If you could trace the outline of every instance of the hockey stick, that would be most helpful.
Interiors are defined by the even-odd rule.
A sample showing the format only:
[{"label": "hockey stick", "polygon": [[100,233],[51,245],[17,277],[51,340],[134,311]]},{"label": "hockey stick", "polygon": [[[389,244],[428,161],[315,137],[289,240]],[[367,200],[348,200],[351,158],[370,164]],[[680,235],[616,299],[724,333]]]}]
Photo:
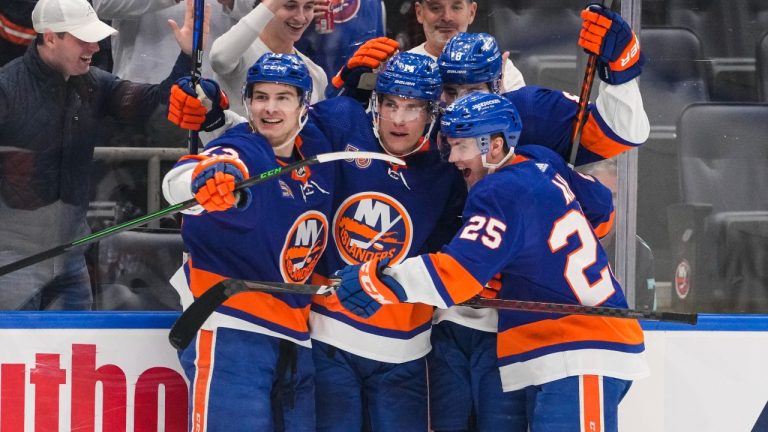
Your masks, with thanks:
[{"label": "hockey stick", "polygon": [[[63,244],[0,267],[0,276],[37,263],[61,254],[75,247],[86,245],[134,227],[139,226],[168,215],[173,214],[197,205],[197,201],[193,198],[158,211],[99,231],[66,244]],[[254,176],[238,184],[234,190],[240,190],[279,176],[284,173],[293,171],[302,167],[315,164],[348,159],[377,159],[400,165],[405,165],[405,161],[386,154],[375,152],[344,151],[321,154],[316,155],[289,165],[278,167]]]},{"label": "hockey stick", "polygon": [[598,316],[620,318],[628,318],[689,324],[693,325],[697,324],[698,314],[691,313],[662,312],[606,307],[525,301],[502,299],[494,299],[475,297],[460,305],[465,306],[474,306],[506,310],[512,310],[538,312]]},{"label": "hockey stick", "polygon": [[172,346],[179,350],[185,349],[195,336],[204,323],[216,309],[232,296],[246,292],[257,292],[280,293],[314,295],[331,295],[335,290],[337,285],[313,285],[250,281],[233,279],[225,279],[207,290],[188,307],[177,320],[169,332],[169,340]]},{"label": "hockey stick", "polygon": [[[208,290],[196,300],[182,314],[172,328],[169,334],[170,343],[179,350],[186,348],[203,324],[214,311],[229,298],[239,293],[252,292],[282,293],[312,295],[331,295],[339,285],[315,285],[226,279]],[[506,310],[610,317],[696,324],[698,314],[646,311],[630,309],[539,302],[474,297],[459,306],[474,306]]]},{"label": "hockey stick", "polygon": [[[201,74],[203,55],[203,38],[204,12],[205,4],[204,0],[194,0],[193,44],[192,55],[193,66],[191,72],[191,87],[197,91],[198,85],[201,79]],[[188,139],[188,150],[189,154],[194,155],[198,154],[199,138],[198,131],[189,130]]]},{"label": "hockey stick", "polygon": [[[588,58],[582,83],[579,99],[575,124],[571,142],[571,147],[569,159],[570,166],[575,166],[576,159],[583,129],[586,122],[588,105],[591,91],[597,66],[597,55],[591,53]],[[601,5],[607,9],[611,9],[612,0],[604,0]]]}]

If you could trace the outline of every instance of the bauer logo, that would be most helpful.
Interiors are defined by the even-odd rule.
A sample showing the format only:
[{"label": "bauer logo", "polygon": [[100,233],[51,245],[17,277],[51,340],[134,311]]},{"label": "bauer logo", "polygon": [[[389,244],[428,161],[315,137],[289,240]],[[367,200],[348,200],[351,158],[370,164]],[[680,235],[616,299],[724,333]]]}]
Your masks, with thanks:
[{"label": "bauer logo", "polygon": [[285,281],[291,283],[304,283],[311,274],[327,244],[328,232],[328,221],[322,213],[315,211],[309,211],[299,216],[286,237],[286,242],[280,257],[280,265],[281,273]]},{"label": "bauer logo", "polygon": [[333,220],[334,238],[340,255],[347,264],[356,264],[376,258],[391,258],[391,265],[399,262],[407,255],[412,243],[412,234],[413,228],[411,219],[402,204],[387,195],[376,193],[360,193],[347,198],[339,207]]}]

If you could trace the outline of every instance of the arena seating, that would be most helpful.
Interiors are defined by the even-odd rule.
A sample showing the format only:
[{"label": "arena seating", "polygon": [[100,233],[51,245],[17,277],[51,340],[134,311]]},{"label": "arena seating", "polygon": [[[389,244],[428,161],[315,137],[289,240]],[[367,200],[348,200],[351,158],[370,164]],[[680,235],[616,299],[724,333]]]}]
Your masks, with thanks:
[{"label": "arena seating", "polygon": [[655,28],[644,28],[641,33],[641,44],[647,58],[643,73],[639,81],[645,107],[651,126],[651,137],[638,151],[638,178],[637,233],[645,239],[653,249],[656,265],[656,275],[667,281],[674,267],[667,229],[667,207],[680,201],[678,159],[678,142],[676,138],[676,124],[684,108],[690,104],[708,101],[708,90],[698,37],[686,28]]},{"label": "arena seating", "polygon": [[670,235],[677,263],[686,262],[685,269],[678,267],[678,278],[684,273],[689,279],[690,285],[685,297],[672,293],[673,306],[677,310],[692,310],[708,312],[764,312],[768,299],[768,276],[765,265],[768,260],[768,194],[763,190],[768,182],[768,104],[693,104],[683,112],[678,126],[680,146],[680,163],[682,203],[669,208]]}]

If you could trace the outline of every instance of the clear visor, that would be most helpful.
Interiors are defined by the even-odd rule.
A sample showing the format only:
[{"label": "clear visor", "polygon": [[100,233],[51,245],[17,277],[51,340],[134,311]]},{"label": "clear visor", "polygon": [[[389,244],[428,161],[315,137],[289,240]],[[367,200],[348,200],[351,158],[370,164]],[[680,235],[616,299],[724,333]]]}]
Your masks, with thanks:
[{"label": "clear visor", "polygon": [[415,99],[405,99],[395,100],[385,96],[379,99],[377,112],[381,120],[391,121],[397,123],[410,123],[417,122],[425,124],[432,122],[432,114],[433,105],[430,101]]},{"label": "clear visor", "polygon": [[485,153],[483,149],[487,147],[488,136],[465,138],[450,138],[446,137],[441,134],[438,140],[439,149],[442,157],[444,160],[452,163],[471,160]]},{"label": "clear visor", "polygon": [[490,93],[491,89],[489,83],[478,83],[474,84],[467,84],[463,85],[455,84],[444,84],[442,95],[443,101],[448,105],[469,94],[477,92],[486,93]]}]

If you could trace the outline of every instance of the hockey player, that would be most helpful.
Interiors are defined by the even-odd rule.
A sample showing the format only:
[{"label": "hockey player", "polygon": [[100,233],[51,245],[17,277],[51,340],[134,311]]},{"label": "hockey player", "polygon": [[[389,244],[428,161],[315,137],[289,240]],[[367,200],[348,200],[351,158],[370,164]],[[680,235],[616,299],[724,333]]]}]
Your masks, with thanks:
[{"label": "hockey player", "polygon": [[[610,191],[593,178],[573,172],[552,150],[533,145],[516,148],[522,126],[514,105],[499,95],[474,93],[450,105],[441,121],[441,132],[449,147],[449,160],[462,171],[471,190],[464,211],[464,227],[440,253],[420,255],[388,268],[387,262],[377,258],[363,264],[350,265],[337,274],[342,278],[337,294],[342,305],[361,317],[374,317],[382,305],[393,306],[404,302],[430,304],[444,309],[481,293],[485,283],[496,273],[502,272],[500,297],[521,300],[627,308],[627,304],[597,238],[609,230],[613,212]],[[499,371],[504,392],[510,392],[517,402],[510,406],[508,431],[586,429],[616,431],[618,406],[634,379],[647,375],[642,331],[636,320],[527,312],[499,311],[497,349]]]},{"label": "hockey player", "polygon": [[[428,251],[436,251],[451,238],[460,225],[458,219],[467,191],[457,170],[443,161],[429,136],[436,128],[441,82],[436,63],[430,57],[409,53],[400,53],[391,59],[379,76],[371,100],[372,111],[370,115],[352,98],[338,97],[312,105],[309,124],[317,125],[336,151],[378,151],[405,158],[407,167],[397,167],[381,161],[353,160],[340,166],[334,188],[334,209],[327,249],[317,270],[319,281],[350,263],[361,263],[373,256],[387,257],[393,262]],[[316,373],[317,411],[317,430],[361,430],[367,418],[373,430],[426,430],[428,426],[426,355],[430,348],[429,335],[433,307],[425,305],[400,305],[385,309],[376,320],[362,320],[320,297],[315,299],[310,317]],[[217,109],[192,115],[201,105],[191,89],[177,88],[172,121],[190,127],[207,127],[221,111]],[[359,50],[355,61],[374,66],[395,53],[397,45],[375,40]],[[337,410],[339,400],[347,401],[347,410]],[[214,100],[215,93],[210,86],[205,95]]]},{"label": "hockey player", "polygon": [[[332,183],[335,169],[331,163],[306,167],[278,180],[252,186],[243,193],[233,193],[235,183],[254,175],[313,155],[330,151],[328,142],[312,124],[306,124],[312,83],[308,70],[297,56],[267,53],[248,70],[243,93],[244,104],[248,107],[248,122],[240,124],[209,144],[200,155],[183,157],[163,180],[164,195],[171,204],[195,197],[201,206],[183,217],[182,235],[190,256],[184,267],[185,279],[193,296],[197,297],[225,277],[246,279],[303,283],[309,277],[328,242]],[[261,431],[279,430],[300,431],[315,430],[314,379],[308,325],[309,297],[286,294],[245,293],[230,299],[209,318],[193,344],[181,353],[181,362],[190,381],[190,413],[192,430]]]},{"label": "hockey player", "polygon": [[[430,407],[432,426],[435,431],[464,430],[472,423],[479,430],[504,430],[508,418],[504,413],[510,411],[506,407],[515,400],[510,394],[502,394],[496,364],[495,346],[497,322],[496,310],[456,306],[446,309],[436,309],[432,337],[433,351],[428,355],[430,378]],[[577,165],[611,157],[643,142],[647,138],[648,125],[636,81],[632,79],[628,83],[620,85],[602,84],[597,104],[590,104],[588,114],[591,124],[599,126],[585,129],[577,155]],[[447,104],[471,92],[500,93],[502,56],[493,37],[483,33],[459,33],[448,42],[438,60],[443,82],[443,99]],[[546,143],[564,159],[569,157],[570,135],[576,116],[577,104],[574,97],[563,92],[532,86],[503,94],[517,106],[520,118],[526,126],[520,133],[519,146],[539,142]],[[603,118],[612,119],[609,124]]]},{"label": "hockey player", "polygon": [[[382,151],[405,159],[407,166],[399,168],[380,161],[346,163],[340,168],[334,192],[334,212],[329,247],[317,269],[319,281],[348,264],[360,263],[377,256],[396,263],[426,251],[435,251],[452,237],[459,226],[458,221],[466,191],[461,178],[453,167],[441,161],[439,153],[429,137],[436,124],[441,83],[437,66],[430,57],[409,53],[399,53],[390,60],[378,77],[370,102],[371,116],[353,100],[342,96],[314,105],[313,116],[332,142],[351,150]],[[371,430],[423,431],[428,429],[428,404],[426,356],[430,349],[429,333],[433,307],[426,305],[397,305],[382,308],[382,314],[364,321],[322,296],[313,301],[310,322],[316,372],[318,431],[352,431],[367,427]],[[327,105],[336,105],[336,110],[321,115]],[[344,401],[344,410],[339,409],[340,401]]]}]

